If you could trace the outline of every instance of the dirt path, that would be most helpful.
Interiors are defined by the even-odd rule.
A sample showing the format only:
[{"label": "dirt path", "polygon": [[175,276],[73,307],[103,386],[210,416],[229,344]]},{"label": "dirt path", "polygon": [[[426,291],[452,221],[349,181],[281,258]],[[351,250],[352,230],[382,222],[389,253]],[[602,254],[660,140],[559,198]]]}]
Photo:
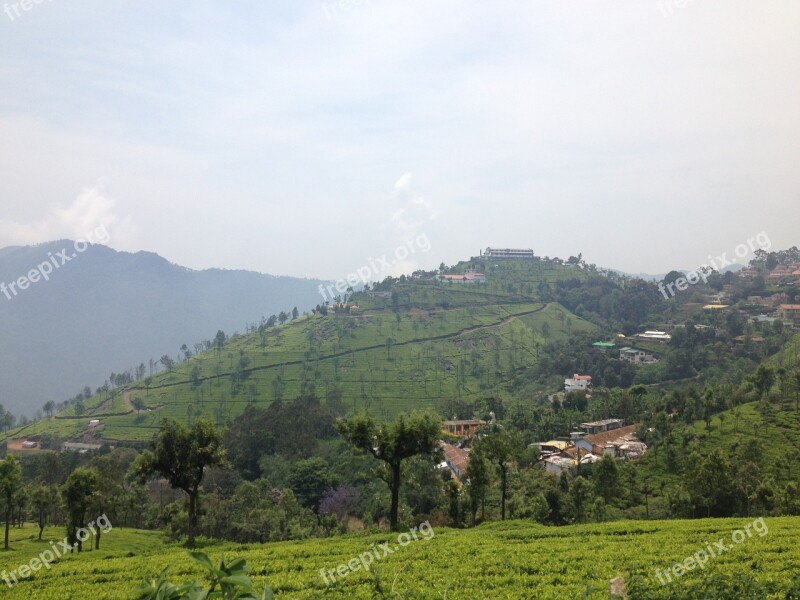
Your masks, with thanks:
[{"label": "dirt path", "polygon": [[127,388],[125,388],[122,394],[122,398],[124,405],[133,411],[135,410],[130,400],[130,397],[131,389]]}]

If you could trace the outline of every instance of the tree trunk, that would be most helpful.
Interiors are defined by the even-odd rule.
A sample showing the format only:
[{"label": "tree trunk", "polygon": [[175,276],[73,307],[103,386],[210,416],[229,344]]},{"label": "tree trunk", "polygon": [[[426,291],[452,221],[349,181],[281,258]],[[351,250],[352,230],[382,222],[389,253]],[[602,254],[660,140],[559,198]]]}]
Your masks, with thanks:
[{"label": "tree trunk", "polygon": [[194,547],[195,539],[195,524],[197,504],[197,491],[195,490],[189,493],[188,522],[188,536],[187,545],[190,549]]},{"label": "tree trunk", "polygon": [[504,463],[500,463],[502,491],[501,492],[501,520],[505,521],[505,513],[506,497],[507,489],[506,491],[507,468]]},{"label": "tree trunk", "polygon": [[10,512],[10,498],[7,498],[7,505],[5,517],[5,532],[4,547],[7,551],[9,548],[9,537],[10,517],[11,519]]},{"label": "tree trunk", "polygon": [[392,530],[397,529],[399,501],[400,477],[400,463],[391,465],[392,476],[391,485],[391,498],[390,521],[390,526]]},{"label": "tree trunk", "polygon": [[102,529],[98,528],[95,537],[94,549],[99,551],[100,547],[100,540],[102,532]]}]

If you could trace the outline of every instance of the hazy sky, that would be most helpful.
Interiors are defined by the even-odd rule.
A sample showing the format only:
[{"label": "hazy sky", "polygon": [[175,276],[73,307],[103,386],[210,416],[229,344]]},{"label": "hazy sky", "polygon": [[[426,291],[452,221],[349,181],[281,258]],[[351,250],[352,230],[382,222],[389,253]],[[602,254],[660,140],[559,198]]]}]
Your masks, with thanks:
[{"label": "hazy sky", "polygon": [[537,254],[564,257],[582,252],[588,261],[633,272],[692,268],[765,231],[775,249],[800,243],[800,2],[793,0],[552,1],[382,0],[252,2],[47,1],[22,7],[17,0],[5,2],[0,24],[0,246],[82,236],[103,223],[111,234],[109,245],[122,250],[150,250],[191,268],[221,267],[336,279],[369,265],[385,270],[375,259],[417,239],[403,266],[431,267],[474,255],[487,245],[532,247]]}]

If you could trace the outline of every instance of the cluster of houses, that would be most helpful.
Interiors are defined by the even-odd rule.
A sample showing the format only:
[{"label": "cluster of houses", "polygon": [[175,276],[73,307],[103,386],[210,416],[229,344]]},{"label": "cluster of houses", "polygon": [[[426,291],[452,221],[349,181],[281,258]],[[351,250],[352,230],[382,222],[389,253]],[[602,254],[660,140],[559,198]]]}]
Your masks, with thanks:
[{"label": "cluster of houses", "polygon": [[581,430],[570,433],[570,441],[556,440],[533,444],[539,448],[543,466],[547,472],[559,475],[582,464],[592,464],[607,456],[621,460],[634,460],[639,458],[647,451],[647,446],[636,437],[637,424],[625,426],[623,419],[606,419],[600,421],[580,423]]},{"label": "cluster of houses", "polygon": [[[559,475],[581,464],[590,464],[598,461],[607,456],[621,460],[636,460],[647,451],[647,446],[636,437],[637,425],[625,425],[623,419],[610,418],[605,420],[581,423],[580,429],[570,433],[570,440],[552,440],[530,445],[538,447],[542,465],[547,472]],[[443,470],[449,470],[456,481],[463,480],[469,461],[469,450],[441,440],[444,461],[438,466]],[[442,426],[449,435],[464,439],[472,437],[481,426],[486,425],[486,421],[472,419],[445,421]]]},{"label": "cluster of houses", "polygon": [[[779,319],[786,324],[796,329],[800,328],[800,304],[789,303],[789,295],[784,292],[778,292],[767,296],[752,295],[748,297],[746,303],[751,306],[763,307],[772,316],[760,315],[761,319],[755,319],[761,321]],[[800,263],[778,265],[765,275],[765,280],[767,284],[773,287],[777,285],[786,286],[800,286]],[[751,279],[763,273],[753,267],[749,267],[739,271],[738,276],[745,279]],[[727,291],[723,287],[723,292]]]},{"label": "cluster of houses", "polygon": [[[792,264],[790,265],[777,265],[771,271],[765,275],[765,281],[772,283],[789,283],[800,284],[800,264]],[[758,270],[752,267],[748,267],[739,271],[739,277],[753,279],[760,274]]]}]

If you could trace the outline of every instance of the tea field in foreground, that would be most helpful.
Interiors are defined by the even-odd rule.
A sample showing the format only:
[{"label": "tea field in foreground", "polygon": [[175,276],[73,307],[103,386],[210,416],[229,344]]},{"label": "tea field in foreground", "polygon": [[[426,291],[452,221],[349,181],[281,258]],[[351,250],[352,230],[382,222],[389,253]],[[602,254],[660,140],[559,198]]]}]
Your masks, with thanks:
[{"label": "tea field in foreground", "polygon": [[[609,580],[620,575],[626,578],[631,598],[798,598],[798,582],[792,579],[800,572],[800,517],[766,518],[766,528],[754,529],[738,543],[733,543],[733,533],[754,522],[750,519],[712,519],[689,521],[632,521],[550,528],[521,521],[487,524],[470,530],[436,529],[398,543],[398,533],[362,533],[328,539],[243,546],[229,543],[208,543],[203,549],[214,560],[245,556],[258,587],[268,582],[278,598],[361,598],[522,599],[608,598]],[[146,576],[155,576],[166,566],[171,564],[170,581],[184,582],[201,576],[182,547],[164,542],[161,533],[116,528],[102,536],[102,549],[68,556],[10,590],[2,580],[2,598],[14,599],[90,598],[94,600],[128,598],[132,589]],[[31,525],[12,531],[12,551],[0,552],[0,568],[9,571],[28,561],[50,545],[35,540],[37,528]],[[721,540],[728,550],[699,567],[661,586],[655,569],[663,571]],[[381,557],[373,573],[359,569],[327,586],[319,571],[333,569],[374,548]],[[46,530],[46,540],[63,540],[63,530],[53,528]],[[391,553],[384,557],[386,542]]]}]

